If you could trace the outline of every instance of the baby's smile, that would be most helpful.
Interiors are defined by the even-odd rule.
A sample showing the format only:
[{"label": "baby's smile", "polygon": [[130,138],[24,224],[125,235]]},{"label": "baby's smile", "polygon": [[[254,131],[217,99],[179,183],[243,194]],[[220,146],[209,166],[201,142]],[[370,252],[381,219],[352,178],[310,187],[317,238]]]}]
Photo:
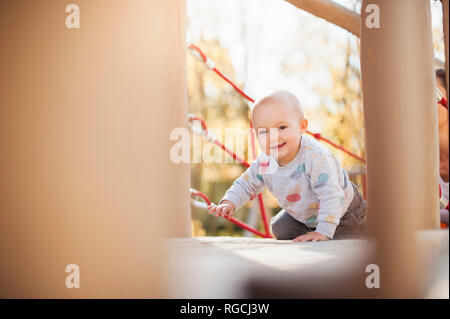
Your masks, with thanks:
[{"label": "baby's smile", "polygon": [[285,142],[281,142],[281,143],[276,144],[270,147],[271,150],[277,150],[281,148],[287,144]]}]

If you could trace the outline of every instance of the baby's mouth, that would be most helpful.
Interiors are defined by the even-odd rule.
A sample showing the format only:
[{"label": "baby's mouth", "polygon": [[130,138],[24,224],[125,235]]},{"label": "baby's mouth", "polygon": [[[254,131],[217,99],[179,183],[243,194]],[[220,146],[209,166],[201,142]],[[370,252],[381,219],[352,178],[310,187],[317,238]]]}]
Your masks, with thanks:
[{"label": "baby's mouth", "polygon": [[271,146],[270,149],[274,150],[279,149],[286,145],[286,143],[284,142],[281,143],[274,146]]}]

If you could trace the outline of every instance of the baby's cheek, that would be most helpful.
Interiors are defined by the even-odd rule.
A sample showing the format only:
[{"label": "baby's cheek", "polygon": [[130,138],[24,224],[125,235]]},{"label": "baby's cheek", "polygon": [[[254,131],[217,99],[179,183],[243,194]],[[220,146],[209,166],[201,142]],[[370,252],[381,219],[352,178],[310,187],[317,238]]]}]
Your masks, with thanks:
[{"label": "baby's cheek", "polygon": [[299,138],[300,134],[300,130],[298,127],[298,129],[291,127],[290,128],[284,131],[283,134],[287,137],[285,138],[295,139]]},{"label": "baby's cheek", "polygon": [[294,134],[292,134],[285,138],[290,147],[293,147],[297,148],[300,142],[300,138]]}]

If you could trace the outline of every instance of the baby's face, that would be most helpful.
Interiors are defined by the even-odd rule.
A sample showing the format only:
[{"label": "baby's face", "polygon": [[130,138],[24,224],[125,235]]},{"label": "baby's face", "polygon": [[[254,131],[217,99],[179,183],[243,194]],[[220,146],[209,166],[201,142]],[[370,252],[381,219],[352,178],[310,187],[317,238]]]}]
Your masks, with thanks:
[{"label": "baby's face", "polygon": [[307,120],[300,118],[299,114],[294,108],[283,101],[274,99],[274,100],[265,101],[263,104],[257,106],[252,115],[253,119],[253,123],[261,149],[267,154],[275,156],[281,166],[287,164],[294,158],[298,151],[302,134],[306,131]]}]

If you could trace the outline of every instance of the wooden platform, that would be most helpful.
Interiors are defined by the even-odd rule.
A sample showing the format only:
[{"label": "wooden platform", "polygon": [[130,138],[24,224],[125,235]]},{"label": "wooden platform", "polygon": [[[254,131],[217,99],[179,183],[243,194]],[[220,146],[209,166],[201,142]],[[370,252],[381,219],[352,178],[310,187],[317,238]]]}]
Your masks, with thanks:
[{"label": "wooden platform", "polygon": [[[290,241],[268,239],[233,237],[195,237],[193,238],[171,238],[166,241],[167,248],[165,257],[168,263],[168,273],[171,279],[169,298],[246,298],[251,297],[248,287],[251,282],[260,279],[276,283],[278,279],[296,278],[307,271],[308,276],[319,276],[330,272],[330,268],[347,270],[358,261],[362,262],[370,255],[374,245],[364,240],[336,240],[325,242],[294,243]],[[427,253],[427,258],[434,260],[433,266],[439,258],[439,275],[432,278],[440,284],[429,285],[435,287],[434,297],[445,297],[445,286],[448,299],[448,231],[427,231],[419,234],[418,239],[419,243]]]}]

